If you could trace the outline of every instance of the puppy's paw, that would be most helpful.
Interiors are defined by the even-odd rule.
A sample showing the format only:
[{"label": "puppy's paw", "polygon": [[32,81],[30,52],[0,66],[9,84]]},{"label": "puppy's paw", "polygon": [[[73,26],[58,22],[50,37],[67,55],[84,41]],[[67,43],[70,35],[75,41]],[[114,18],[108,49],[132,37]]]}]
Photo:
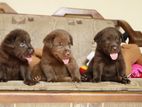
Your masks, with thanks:
[{"label": "puppy's paw", "polygon": [[123,77],[121,83],[126,84],[130,84],[131,81],[126,77]]},{"label": "puppy's paw", "polygon": [[41,76],[36,76],[31,80],[38,82],[41,80]]},{"label": "puppy's paw", "polygon": [[81,77],[81,81],[84,82],[91,82],[93,78],[92,77],[92,76],[86,74],[82,74]]},{"label": "puppy's paw", "polygon": [[83,74],[82,76],[81,74],[81,81],[86,82],[88,81],[88,79],[87,75]]},{"label": "puppy's paw", "polygon": [[25,79],[24,84],[31,86],[34,85],[38,83],[37,81],[30,80],[26,80]]}]

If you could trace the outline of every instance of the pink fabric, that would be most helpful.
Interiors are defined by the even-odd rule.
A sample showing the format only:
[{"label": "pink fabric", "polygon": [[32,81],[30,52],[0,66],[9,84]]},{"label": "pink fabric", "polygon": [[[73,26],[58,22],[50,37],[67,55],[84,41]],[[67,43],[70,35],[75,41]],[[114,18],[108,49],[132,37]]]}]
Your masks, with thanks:
[{"label": "pink fabric", "polygon": [[137,64],[133,64],[132,66],[132,70],[130,76],[130,78],[142,78],[142,65]]}]

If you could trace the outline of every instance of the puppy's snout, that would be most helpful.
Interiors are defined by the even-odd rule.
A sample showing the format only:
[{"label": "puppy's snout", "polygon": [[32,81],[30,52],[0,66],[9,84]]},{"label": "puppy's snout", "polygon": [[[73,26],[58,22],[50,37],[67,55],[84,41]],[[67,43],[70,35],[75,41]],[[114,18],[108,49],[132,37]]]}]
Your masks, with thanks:
[{"label": "puppy's snout", "polygon": [[113,45],[111,46],[112,50],[116,51],[118,48],[118,46],[117,45]]},{"label": "puppy's snout", "polygon": [[118,48],[115,46],[113,46],[113,49],[116,50]]},{"label": "puppy's snout", "polygon": [[64,49],[64,54],[67,58],[68,57],[70,56],[71,50],[69,46],[65,46]]},{"label": "puppy's snout", "polygon": [[71,51],[69,47],[65,47],[65,55],[68,56],[69,56]]},{"label": "puppy's snout", "polygon": [[31,55],[32,54],[34,53],[34,49],[33,48],[29,48],[28,51]]},{"label": "puppy's snout", "polygon": [[68,51],[66,51],[65,55],[68,56],[70,55],[70,52]]}]

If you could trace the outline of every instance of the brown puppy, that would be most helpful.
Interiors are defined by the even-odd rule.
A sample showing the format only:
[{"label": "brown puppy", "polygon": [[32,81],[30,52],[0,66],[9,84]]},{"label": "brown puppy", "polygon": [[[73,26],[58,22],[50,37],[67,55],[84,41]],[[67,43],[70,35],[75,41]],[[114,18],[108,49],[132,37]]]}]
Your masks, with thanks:
[{"label": "brown puppy", "polygon": [[1,81],[5,82],[9,80],[24,80],[24,83],[28,85],[32,85],[35,84],[31,81],[31,77],[30,73],[31,73],[29,66],[28,61],[31,61],[31,55],[33,54],[34,50],[31,45],[30,42],[31,41],[29,35],[26,31],[20,29],[16,29],[12,31],[5,37],[5,38],[2,42],[0,48],[0,81],[3,82]]},{"label": "brown puppy", "polygon": [[63,30],[54,30],[54,31],[47,35],[44,40],[43,42],[44,42],[43,52],[41,60],[33,69],[32,75],[35,80],[39,79],[40,80],[50,82],[58,82],[71,81],[75,81],[79,82],[80,80],[80,75],[78,66],[73,56],[72,57],[71,49],[71,45],[73,45],[73,43],[71,35],[67,32]]},{"label": "brown puppy", "polygon": [[96,52],[95,53],[94,57],[90,63],[88,68],[87,77],[88,81],[98,82],[103,81],[114,81],[126,84],[131,82],[130,81],[128,78],[127,78],[125,69],[125,65],[121,50],[120,45],[122,36],[121,32],[120,32],[115,28],[109,27],[107,28],[106,28],[101,31],[95,36],[94,41],[97,42]]}]

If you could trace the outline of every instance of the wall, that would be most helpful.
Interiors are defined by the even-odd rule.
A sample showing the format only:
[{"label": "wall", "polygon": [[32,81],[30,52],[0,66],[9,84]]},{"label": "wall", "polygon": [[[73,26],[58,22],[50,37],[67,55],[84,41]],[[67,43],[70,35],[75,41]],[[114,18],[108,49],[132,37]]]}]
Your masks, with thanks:
[{"label": "wall", "polygon": [[142,5],[142,0],[0,0],[0,2],[5,2],[7,3],[19,13],[34,14],[46,15],[50,15],[54,13],[55,11],[61,7],[65,7],[82,8],[91,9],[95,9],[103,15],[101,16],[103,16],[108,19],[121,19],[125,20],[136,30],[141,30],[142,32],[142,14],[141,12],[142,8],[141,3]]}]

